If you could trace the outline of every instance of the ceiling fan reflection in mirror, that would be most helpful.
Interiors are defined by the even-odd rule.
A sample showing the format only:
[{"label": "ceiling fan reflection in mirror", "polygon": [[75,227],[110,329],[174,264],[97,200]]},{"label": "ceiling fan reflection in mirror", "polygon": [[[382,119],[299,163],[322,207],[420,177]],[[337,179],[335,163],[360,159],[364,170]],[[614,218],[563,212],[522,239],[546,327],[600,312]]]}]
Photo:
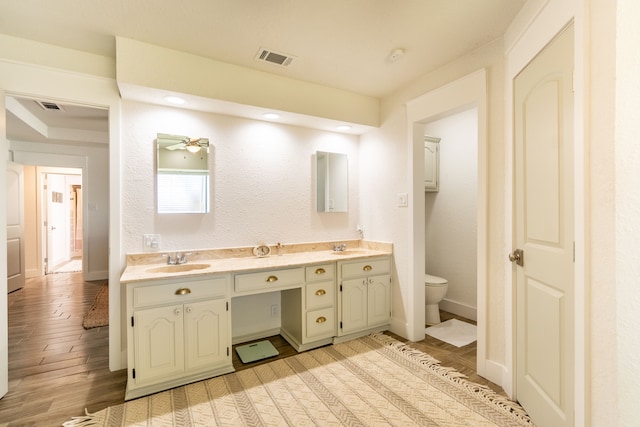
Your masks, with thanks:
[{"label": "ceiling fan reflection in mirror", "polygon": [[178,150],[186,150],[192,153],[197,153],[203,148],[209,148],[209,142],[208,138],[191,138],[184,136],[162,134],[158,134],[158,138],[160,146],[169,151]]}]

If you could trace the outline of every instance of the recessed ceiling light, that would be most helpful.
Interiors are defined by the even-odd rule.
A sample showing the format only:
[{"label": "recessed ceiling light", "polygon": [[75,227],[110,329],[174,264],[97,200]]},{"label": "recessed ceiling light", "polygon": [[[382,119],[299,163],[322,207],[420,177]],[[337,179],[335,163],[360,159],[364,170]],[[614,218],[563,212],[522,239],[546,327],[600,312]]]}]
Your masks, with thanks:
[{"label": "recessed ceiling light", "polygon": [[165,101],[166,101],[172,104],[180,105],[186,103],[186,100],[177,96],[166,96],[164,97]]},{"label": "recessed ceiling light", "polygon": [[276,113],[265,113],[263,116],[267,119],[273,120],[276,119],[280,118],[280,115]]},{"label": "recessed ceiling light", "polygon": [[343,131],[347,131],[351,129],[351,126],[349,125],[343,125],[345,124],[337,126],[337,130]]}]

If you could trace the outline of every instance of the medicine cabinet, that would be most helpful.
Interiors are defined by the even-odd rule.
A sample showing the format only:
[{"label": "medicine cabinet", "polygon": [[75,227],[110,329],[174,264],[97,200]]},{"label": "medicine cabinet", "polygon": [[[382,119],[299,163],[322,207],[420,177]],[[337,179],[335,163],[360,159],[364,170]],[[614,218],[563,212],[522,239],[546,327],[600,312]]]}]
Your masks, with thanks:
[{"label": "medicine cabinet", "polygon": [[439,192],[439,159],[440,147],[439,145],[441,138],[436,138],[428,136],[425,136],[424,145],[424,180],[425,192]]},{"label": "medicine cabinet", "polygon": [[348,157],[346,154],[316,151],[317,199],[317,212],[348,212]]},{"label": "medicine cabinet", "polygon": [[209,142],[207,138],[192,138],[185,136],[157,133],[157,140],[156,197],[158,213],[209,213],[209,168],[208,164]]}]

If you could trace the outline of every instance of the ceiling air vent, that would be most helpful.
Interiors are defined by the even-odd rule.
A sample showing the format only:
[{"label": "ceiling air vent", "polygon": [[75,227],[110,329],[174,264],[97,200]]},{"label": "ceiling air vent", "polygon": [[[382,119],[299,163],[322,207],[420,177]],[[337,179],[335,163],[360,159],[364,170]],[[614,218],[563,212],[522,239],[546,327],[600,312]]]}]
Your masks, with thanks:
[{"label": "ceiling air vent", "polygon": [[61,111],[63,110],[61,106],[53,102],[43,101],[36,101],[38,105],[39,105],[45,110]]},{"label": "ceiling air vent", "polygon": [[281,52],[277,52],[269,49],[261,48],[255,58],[258,61],[266,62],[284,67],[288,67],[291,63],[295,57]]}]

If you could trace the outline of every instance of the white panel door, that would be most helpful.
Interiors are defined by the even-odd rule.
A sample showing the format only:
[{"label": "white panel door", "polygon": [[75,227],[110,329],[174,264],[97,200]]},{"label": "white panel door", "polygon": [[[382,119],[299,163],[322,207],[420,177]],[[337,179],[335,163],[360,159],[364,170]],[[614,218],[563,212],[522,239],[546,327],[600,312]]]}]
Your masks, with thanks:
[{"label": "white panel door", "polygon": [[523,252],[519,263],[515,251],[510,256],[516,273],[516,360],[517,398],[538,426],[573,426],[573,315],[574,275],[573,252],[574,239],[573,172],[573,98],[572,81],[573,59],[573,27],[563,31],[517,76],[514,83],[515,193],[515,246]]},{"label": "white panel door", "polygon": [[24,231],[24,190],[23,169],[21,164],[9,163],[7,165],[7,258],[8,292],[12,292],[23,287],[25,279],[25,274],[24,270],[25,266]]},{"label": "white panel door", "polygon": [[46,215],[47,257],[46,268],[46,274],[51,273],[58,266],[69,259],[67,248],[66,231],[69,228],[67,212],[67,192],[65,176],[61,174],[48,173],[45,177]]}]

